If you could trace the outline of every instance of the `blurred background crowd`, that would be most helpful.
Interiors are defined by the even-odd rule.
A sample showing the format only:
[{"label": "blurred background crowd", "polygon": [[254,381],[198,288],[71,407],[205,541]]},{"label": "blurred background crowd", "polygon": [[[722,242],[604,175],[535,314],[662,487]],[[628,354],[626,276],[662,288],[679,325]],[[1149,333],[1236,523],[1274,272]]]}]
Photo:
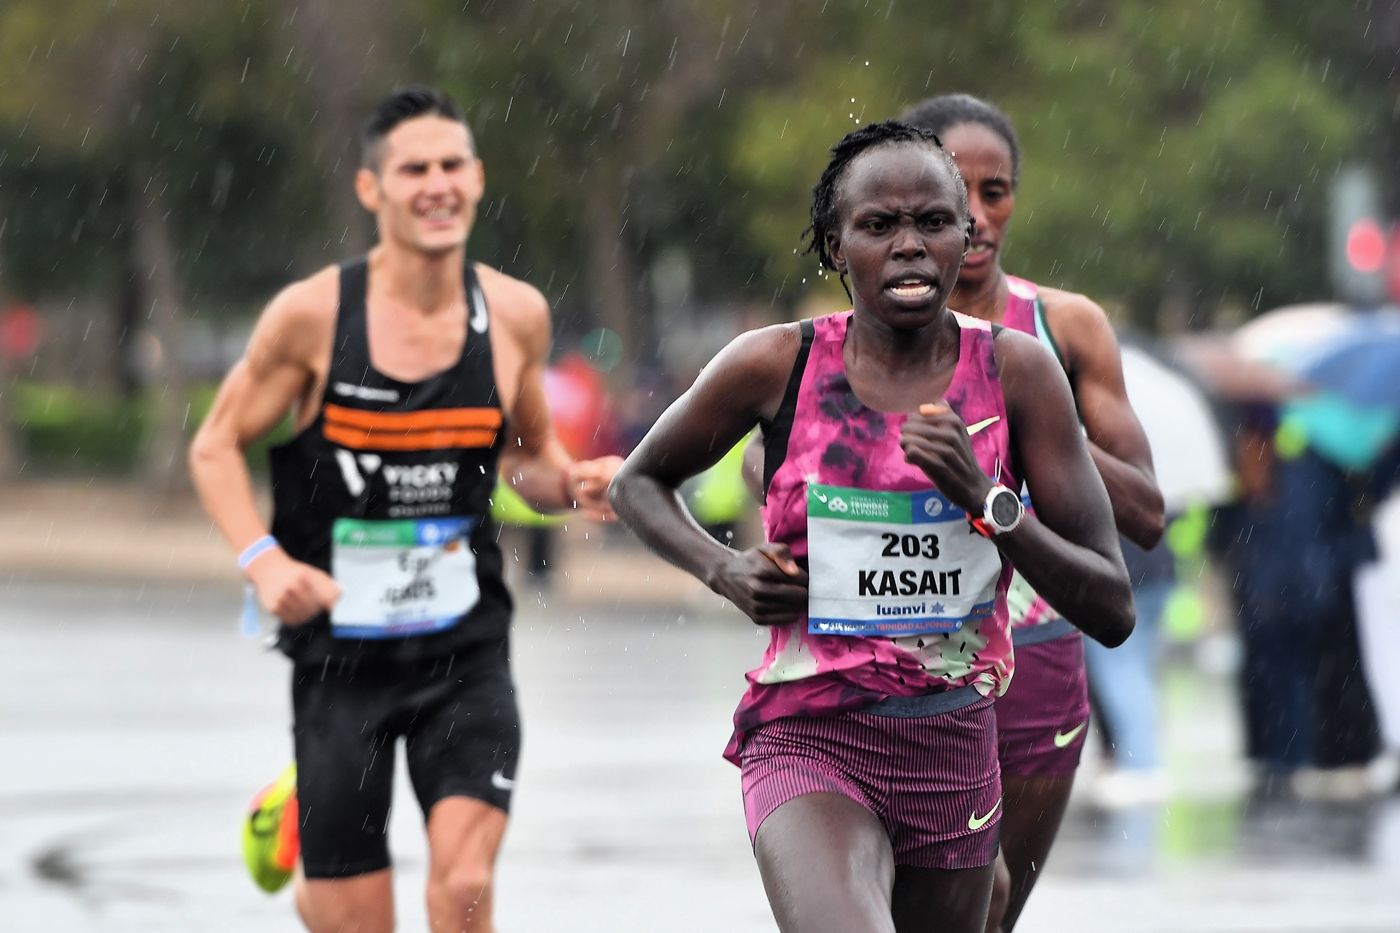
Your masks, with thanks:
[{"label": "blurred background crowd", "polygon": [[[1107,766],[1096,789],[1106,803],[1149,800],[1162,793],[1156,705],[1163,664],[1201,664],[1234,676],[1257,793],[1339,798],[1390,792],[1400,721],[1400,503],[1391,496],[1400,464],[1400,195],[1399,10],[1388,4],[1154,3],[1147,0],[988,5],[973,18],[962,4],[658,2],[277,0],[201,4],[140,0],[97,4],[10,0],[0,7],[0,481],[12,488],[65,480],[187,496],[182,450],[261,306],[284,282],[365,248],[373,232],[351,196],[358,120],[370,102],[410,78],[443,86],[466,106],[486,167],[489,191],[470,247],[475,256],[539,286],[552,302],[557,334],[547,389],[564,439],[577,457],[627,452],[719,347],[740,330],[839,308],[841,289],[798,249],[811,187],[839,135],[929,94],[965,89],[995,102],[1014,118],[1024,151],[1019,210],[1008,248],[1018,274],[1088,294],[1110,311],[1121,338],[1129,394],[1148,433],[1172,520],[1165,545],[1148,554],[1124,545],[1137,587],[1140,631],[1124,650],[1090,659]],[[733,454],[688,489],[694,514],[722,540],[753,544],[756,513]],[[557,527],[503,492],[498,502],[540,587],[548,587]]]}]

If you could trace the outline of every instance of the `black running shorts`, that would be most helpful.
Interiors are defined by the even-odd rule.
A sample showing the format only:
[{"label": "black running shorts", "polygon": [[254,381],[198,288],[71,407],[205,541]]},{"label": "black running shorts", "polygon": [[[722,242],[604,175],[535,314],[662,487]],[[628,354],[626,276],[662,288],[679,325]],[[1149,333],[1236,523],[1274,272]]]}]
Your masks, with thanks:
[{"label": "black running shorts", "polygon": [[372,666],[294,665],[292,678],[293,722],[303,872],[309,878],[347,878],[390,866],[386,832],[392,796],[397,739],[404,738],[410,778],[425,820],[436,802],[450,796],[468,796],[508,812],[520,746],[520,725],[506,642],[494,642],[451,656],[409,664],[383,664]]}]

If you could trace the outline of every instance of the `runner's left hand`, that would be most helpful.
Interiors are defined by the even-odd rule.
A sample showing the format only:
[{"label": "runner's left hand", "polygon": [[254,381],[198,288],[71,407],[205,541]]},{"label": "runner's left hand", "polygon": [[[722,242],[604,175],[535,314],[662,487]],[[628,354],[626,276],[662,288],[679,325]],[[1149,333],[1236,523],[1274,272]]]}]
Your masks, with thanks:
[{"label": "runner's left hand", "polygon": [[606,456],[591,460],[575,461],[565,468],[568,488],[573,501],[565,503],[566,508],[576,508],[584,516],[593,520],[606,522],[615,521],[616,516],[608,500],[607,491],[613,477],[623,462],[622,458],[617,456]]},{"label": "runner's left hand", "polygon": [[964,421],[944,403],[922,404],[918,411],[910,416],[902,429],[900,444],[907,462],[923,471],[942,494],[966,511],[980,513],[988,491],[994,483],[985,473],[974,455]]}]

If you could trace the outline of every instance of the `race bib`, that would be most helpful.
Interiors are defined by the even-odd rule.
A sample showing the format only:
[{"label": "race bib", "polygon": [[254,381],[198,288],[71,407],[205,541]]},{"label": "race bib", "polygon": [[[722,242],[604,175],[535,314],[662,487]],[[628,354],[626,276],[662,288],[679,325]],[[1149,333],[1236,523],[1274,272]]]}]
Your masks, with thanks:
[{"label": "race bib", "polygon": [[335,637],[360,638],[383,638],[421,635],[450,628],[477,604],[480,595],[475,558],[469,542],[476,519],[444,518],[374,521],[338,518],[332,529],[332,575],[343,591],[330,616]]},{"label": "race bib", "polygon": [[878,492],[808,483],[807,500],[809,559],[809,633],[826,635],[894,637],[958,631],[967,621],[991,615],[995,610],[996,586],[1003,567],[996,545],[970,528],[965,512],[934,490],[908,493]]}]

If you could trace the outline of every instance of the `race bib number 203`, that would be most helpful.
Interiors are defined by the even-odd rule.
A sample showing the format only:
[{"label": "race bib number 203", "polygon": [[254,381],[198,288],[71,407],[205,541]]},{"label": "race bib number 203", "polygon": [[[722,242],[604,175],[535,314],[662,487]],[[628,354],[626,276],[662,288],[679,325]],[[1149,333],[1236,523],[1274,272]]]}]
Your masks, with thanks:
[{"label": "race bib number 203", "polygon": [[993,614],[1002,561],[995,544],[972,530],[963,511],[934,490],[900,493],[811,484],[807,488],[809,563],[809,632],[813,634],[892,637],[958,631],[968,621]]}]

